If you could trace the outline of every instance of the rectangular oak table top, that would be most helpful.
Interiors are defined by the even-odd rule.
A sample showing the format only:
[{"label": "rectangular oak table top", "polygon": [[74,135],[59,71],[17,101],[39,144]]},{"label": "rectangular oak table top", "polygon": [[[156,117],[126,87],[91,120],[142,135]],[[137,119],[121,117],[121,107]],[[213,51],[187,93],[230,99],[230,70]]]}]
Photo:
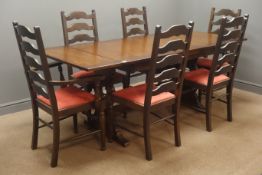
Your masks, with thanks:
[{"label": "rectangular oak table top", "polygon": [[[91,70],[103,70],[111,68],[118,68],[118,67],[145,61],[151,57],[152,48],[153,42],[153,35],[146,36],[142,36],[132,37],[124,39],[120,39],[105,41],[99,41],[95,43],[87,44],[80,44],[74,45],[67,47],[55,47],[46,49],[46,55],[51,58],[71,65],[82,69]],[[210,54],[214,52],[217,36],[218,35],[204,32],[193,32],[193,34],[189,53],[190,57],[196,57],[202,54]]]}]

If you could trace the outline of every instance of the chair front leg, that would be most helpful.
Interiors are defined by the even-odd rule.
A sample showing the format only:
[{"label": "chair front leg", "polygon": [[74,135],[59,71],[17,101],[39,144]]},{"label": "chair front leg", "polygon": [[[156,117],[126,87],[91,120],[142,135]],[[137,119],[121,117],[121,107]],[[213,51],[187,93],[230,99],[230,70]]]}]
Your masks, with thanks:
[{"label": "chair front leg", "polygon": [[51,163],[51,167],[55,167],[57,166],[58,158],[59,149],[60,135],[60,125],[59,120],[57,115],[54,115],[53,118],[53,147],[52,152]]},{"label": "chair front leg", "polygon": [[33,127],[32,136],[31,149],[37,149],[38,142],[38,138],[39,124],[39,112],[38,107],[35,101],[33,101],[32,104],[33,120]]},{"label": "chair front leg", "polygon": [[211,117],[212,105],[212,92],[206,92],[206,102],[205,100],[206,106],[206,130],[209,132],[213,131],[212,130],[212,121]]},{"label": "chair front leg", "polygon": [[152,161],[152,152],[151,148],[150,133],[150,123],[149,116],[150,118],[150,113],[149,109],[145,109],[144,112],[143,124],[144,138],[145,149],[146,155],[146,159],[150,161],[151,159]]},{"label": "chair front leg", "polygon": [[177,101],[176,104],[174,104],[172,108],[174,116],[174,134],[175,144],[177,147],[181,146],[181,138],[180,133],[179,118],[179,113],[180,103],[179,105]]},{"label": "chair front leg", "polygon": [[226,93],[227,101],[227,120],[231,122],[232,120],[232,93],[233,89],[232,85],[228,85],[226,91],[227,95]]}]

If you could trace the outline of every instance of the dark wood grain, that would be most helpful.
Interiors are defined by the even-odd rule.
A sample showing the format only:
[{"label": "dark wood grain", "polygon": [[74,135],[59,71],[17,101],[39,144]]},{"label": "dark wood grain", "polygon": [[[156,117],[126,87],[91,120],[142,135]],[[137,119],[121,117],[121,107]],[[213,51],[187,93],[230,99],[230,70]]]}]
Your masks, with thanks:
[{"label": "dark wood grain", "polygon": [[241,14],[241,9],[239,9],[236,11],[229,9],[221,9],[217,11],[216,12],[216,8],[212,7],[214,8],[211,8],[210,17],[208,28],[208,32],[219,33],[219,27],[221,24],[222,18],[221,20],[222,16],[232,17],[231,18],[240,16]]},{"label": "dark wood grain", "polygon": [[[60,121],[71,116],[73,117],[74,129],[75,133],[77,130],[77,113],[85,111],[92,108],[96,107],[99,117],[100,125],[99,129],[89,134],[95,134],[100,133],[100,138],[101,149],[104,150],[105,148],[105,127],[104,116],[104,112],[101,95],[102,87],[101,89],[100,82],[105,78],[101,77],[93,77],[86,79],[73,80],[63,81],[56,81],[52,80],[47,59],[43,42],[41,32],[39,27],[34,27],[34,32],[30,31],[29,29],[24,26],[14,22],[13,25],[22,62],[31,98],[32,107],[33,115],[33,122],[32,143],[31,148],[36,150],[38,143],[38,129],[48,125],[53,131],[53,139],[51,163],[50,162],[51,167],[57,166],[59,149],[60,139]],[[90,82],[95,83],[96,100],[85,104],[81,104],[74,106],[62,109],[58,107],[57,97],[55,92],[56,86],[61,86],[61,88],[72,87],[74,84]],[[47,122],[39,117],[39,108],[51,115],[51,122]],[[44,97],[47,101],[48,99],[50,104],[43,102],[39,97]],[[27,41],[29,37],[36,45],[36,47]],[[39,126],[39,122],[43,122],[43,125]],[[76,95],[72,93],[71,96]]]},{"label": "dark wood grain", "polygon": [[[82,11],[74,11],[66,15],[64,11],[61,11],[61,18],[63,31],[64,41],[64,45],[66,46],[70,46],[76,43],[91,43],[95,42],[99,40],[98,35],[98,31],[96,18],[96,14],[95,10],[92,10],[91,14],[87,14],[86,12]],[[68,64],[67,67],[68,73],[68,77],[71,77],[74,72],[72,65],[73,64]],[[79,32],[74,32],[77,31]]]},{"label": "dark wood grain", "polygon": [[[237,69],[238,61],[246,29],[249,16],[245,15],[246,16],[234,17],[232,18],[222,17],[221,20],[218,37],[214,54],[212,61],[212,65],[209,71],[207,85],[194,82],[190,80],[186,80],[186,84],[190,86],[194,89],[198,89],[201,95],[204,91],[206,95],[204,111],[206,115],[206,128],[208,132],[212,131],[212,120],[211,116],[213,93],[217,90],[226,89],[227,119],[228,121],[232,121],[232,94],[235,74]],[[227,76],[226,80],[214,83],[214,79],[219,76]],[[222,11],[228,14],[230,14],[229,11]],[[201,100],[201,96],[199,97]]]},{"label": "dark wood grain", "polygon": [[[50,57],[57,60],[64,62],[79,68],[87,70],[98,70],[112,68],[117,68],[141,62],[147,61],[151,56],[152,49],[153,43],[153,35],[149,35],[145,37],[133,37],[129,38],[112,40],[108,41],[100,41],[94,44],[81,44],[75,45],[68,47],[55,47],[46,49],[46,54]],[[203,53],[213,53],[217,39],[217,35],[209,33],[201,32],[194,32],[192,36],[192,40],[189,51],[189,59],[194,59],[197,55],[201,55]],[[161,46],[169,40],[164,39],[160,41]],[[173,37],[174,40],[180,37]]]},{"label": "dark wood grain", "polygon": [[[127,9],[121,8],[121,14],[123,33],[123,37],[126,38],[135,35],[148,35],[149,32],[148,29],[147,14],[146,7],[142,7],[144,8],[141,10],[137,8],[129,8]],[[141,26],[142,24],[143,28],[144,29],[142,29],[136,26]]]},{"label": "dark wood grain", "polygon": [[[152,160],[152,155],[150,133],[151,129],[150,128],[152,124],[150,118],[150,112],[156,109],[162,108],[165,106],[173,105],[173,114],[170,116],[162,118],[157,122],[164,121],[168,119],[173,119],[174,123],[174,138],[176,147],[181,145],[179,125],[179,114],[182,85],[183,85],[184,74],[188,56],[188,51],[190,46],[194,22],[190,22],[187,26],[183,25],[172,26],[168,31],[162,32],[161,26],[156,26],[153,42],[151,47],[151,55],[146,65],[147,69],[146,84],[145,83],[146,88],[144,94],[144,104],[138,104],[114,94],[113,95],[111,106],[116,102],[120,104],[139,111],[143,113],[143,132],[146,160]],[[175,95],[171,94],[172,97],[155,104],[151,103],[152,98],[157,95],[161,95],[163,93],[170,93],[171,91]],[[167,34],[169,36],[184,35],[179,43],[179,44],[166,44],[169,43],[174,43],[178,41],[177,37],[171,38],[173,37],[166,38]],[[174,51],[179,49],[181,51],[177,54],[181,56],[170,55],[170,50]],[[159,57],[162,57],[163,54],[167,55],[160,60]],[[109,116],[112,120],[112,110]],[[175,60],[176,61],[171,61],[171,58]],[[180,44],[182,41],[185,44]]]}]

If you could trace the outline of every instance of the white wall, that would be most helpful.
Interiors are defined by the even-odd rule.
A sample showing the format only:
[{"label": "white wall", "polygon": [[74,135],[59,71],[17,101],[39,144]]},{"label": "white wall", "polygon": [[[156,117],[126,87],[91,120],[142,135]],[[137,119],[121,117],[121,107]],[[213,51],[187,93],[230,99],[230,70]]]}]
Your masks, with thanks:
[{"label": "white wall", "polygon": [[160,24],[166,27],[178,23],[186,23],[190,20],[195,20],[195,30],[200,31],[207,31],[207,27],[210,10],[212,6],[220,8],[229,8],[236,9],[241,8],[244,13],[250,13],[250,20],[248,25],[247,34],[248,41],[244,45],[241,56],[237,74],[237,78],[243,80],[258,84],[262,86],[262,62],[261,53],[262,39],[261,34],[262,28],[261,13],[262,1],[260,0],[192,0],[1,0],[0,3],[0,57],[1,62],[0,67],[0,106],[20,100],[22,100],[29,97],[25,78],[12,26],[12,21],[16,20],[20,23],[25,24],[31,27],[38,24],[41,27],[44,41],[46,46],[54,46],[63,44],[61,23],[60,18],[60,10],[69,11],[78,10],[91,11],[91,9],[95,9],[97,13],[99,34],[101,40],[105,40],[109,39],[122,37],[120,14],[120,7],[140,7],[144,5],[148,8],[148,17],[151,34],[156,24]]},{"label": "white wall", "polygon": [[63,10],[67,12],[75,10],[83,10],[89,12],[93,9],[95,9],[97,13],[99,34],[100,40],[104,40],[122,37],[122,33],[120,13],[120,7],[139,7],[146,6],[148,11],[148,17],[151,34],[152,33],[156,24],[160,24],[166,27],[174,23],[175,21],[174,11],[173,10],[175,6],[174,0],[103,0],[0,0],[0,24],[1,28],[0,33],[0,57],[1,62],[0,67],[0,106],[7,103],[27,98],[29,97],[25,78],[12,26],[12,21],[15,20],[30,27],[37,25],[41,26],[44,42],[46,47],[51,46],[62,45],[63,43],[60,15],[60,11]]},{"label": "white wall", "polygon": [[[177,17],[177,21],[182,23],[187,21],[190,19],[194,20],[195,24],[195,31],[207,31],[210,12],[211,7],[221,8],[238,9],[242,9],[243,14],[247,13],[250,15],[249,22],[247,27],[246,36],[249,39],[244,44],[242,49],[236,76],[237,79],[256,85],[260,87],[258,92],[262,92],[262,55],[261,48],[262,50],[262,33],[261,35],[262,27],[262,21],[261,19],[262,13],[261,9],[262,5],[262,1],[260,0],[204,0],[176,0],[177,11],[176,12]],[[252,87],[248,88],[252,90]]]}]

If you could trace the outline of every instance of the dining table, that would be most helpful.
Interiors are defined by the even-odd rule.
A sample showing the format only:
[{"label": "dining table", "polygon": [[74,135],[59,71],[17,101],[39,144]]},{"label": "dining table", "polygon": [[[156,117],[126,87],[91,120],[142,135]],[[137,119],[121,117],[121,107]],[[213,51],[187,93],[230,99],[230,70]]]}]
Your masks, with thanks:
[{"label": "dining table", "polygon": [[[145,36],[137,36],[126,38],[116,39],[104,41],[98,41],[94,43],[82,43],[69,46],[61,46],[46,48],[46,53],[47,57],[83,70],[91,71],[100,72],[108,76],[109,81],[106,86],[108,97],[113,91],[113,82],[111,82],[113,74],[112,71],[123,68],[132,68],[140,70],[144,68],[150,60],[153,46],[154,35],[149,35]],[[217,39],[217,34],[210,33],[206,32],[193,32],[189,51],[188,60],[193,66],[196,61],[196,58],[200,56],[213,54],[215,50],[215,47]],[[171,39],[173,40],[180,39],[180,35],[173,38],[162,39],[160,45],[165,43]],[[128,143],[124,138],[117,138],[116,140],[124,146]]]},{"label": "dining table", "polygon": [[[98,41],[94,43],[77,44],[70,46],[62,46],[47,48],[46,53],[47,57],[51,58],[58,61],[65,63],[84,70],[101,71],[123,67],[132,65],[136,64],[137,65],[147,62],[151,57],[152,50],[154,37],[153,35],[148,35],[146,36],[138,36],[126,38],[117,39],[105,41]],[[193,32],[192,39],[189,51],[189,60],[193,60],[199,56],[212,54],[214,52],[217,39],[217,35],[212,33],[202,32]],[[167,39],[163,39],[160,43],[165,43]]]}]

